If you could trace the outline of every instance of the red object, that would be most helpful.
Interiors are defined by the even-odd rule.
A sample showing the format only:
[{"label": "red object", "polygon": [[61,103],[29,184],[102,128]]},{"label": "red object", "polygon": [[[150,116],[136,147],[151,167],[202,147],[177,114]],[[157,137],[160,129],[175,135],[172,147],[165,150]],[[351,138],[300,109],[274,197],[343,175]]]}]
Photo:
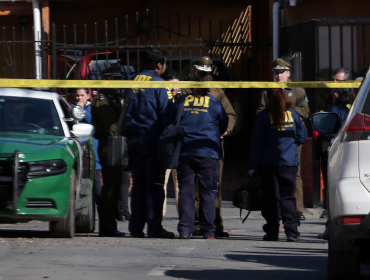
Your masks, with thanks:
[{"label": "red object", "polygon": [[352,216],[350,217],[343,217],[337,218],[337,222],[339,225],[344,224],[349,224],[360,223],[361,221],[364,217],[365,216]]},{"label": "red object", "polygon": [[370,131],[370,115],[359,113],[357,113],[353,118],[346,128],[345,127],[344,131]]},{"label": "red object", "polygon": [[319,134],[319,132],[317,132],[317,131],[313,129],[313,136],[316,141],[317,141],[317,138]]}]

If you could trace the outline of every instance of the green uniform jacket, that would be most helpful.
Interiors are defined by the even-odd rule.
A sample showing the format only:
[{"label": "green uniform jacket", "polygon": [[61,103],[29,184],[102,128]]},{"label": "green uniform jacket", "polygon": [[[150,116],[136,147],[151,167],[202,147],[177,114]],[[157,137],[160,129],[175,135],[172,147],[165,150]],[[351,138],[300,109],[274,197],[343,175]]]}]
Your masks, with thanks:
[{"label": "green uniform jacket", "polygon": [[[227,129],[228,135],[231,133],[236,123],[237,117],[234,110],[233,110],[232,106],[229,101],[223,90],[216,88],[211,88],[209,94],[211,95],[220,101],[225,111],[228,116],[228,125]],[[191,90],[187,88],[183,89],[182,90],[182,94],[190,94]]]},{"label": "green uniform jacket", "polygon": [[[292,101],[293,105],[292,109],[296,112],[304,119],[309,117],[309,111],[308,104],[306,100],[306,94],[304,89],[302,88],[283,88],[284,93],[288,96],[291,101]],[[266,90],[262,92],[262,96],[261,99],[257,112],[258,113],[266,108],[266,98],[267,92]],[[289,79],[288,82],[292,82]]]},{"label": "green uniform jacket", "polygon": [[122,106],[120,101],[116,94],[116,89],[99,89],[98,94],[93,100],[91,105],[92,119],[92,124],[95,128],[95,132],[94,137],[99,140],[100,150],[101,148],[103,152],[107,152],[108,139],[109,135],[116,133],[116,126],[118,121]]}]

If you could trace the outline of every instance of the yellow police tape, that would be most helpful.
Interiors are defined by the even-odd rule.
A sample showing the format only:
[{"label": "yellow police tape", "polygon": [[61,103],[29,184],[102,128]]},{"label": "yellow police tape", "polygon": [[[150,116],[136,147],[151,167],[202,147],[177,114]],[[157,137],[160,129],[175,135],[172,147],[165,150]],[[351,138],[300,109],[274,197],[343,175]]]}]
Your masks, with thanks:
[{"label": "yellow police tape", "polygon": [[263,88],[294,88],[298,87],[303,88],[358,88],[362,81],[340,81],[342,82],[322,81],[294,82],[285,83],[275,82],[260,82],[256,81],[250,82],[242,82],[238,81],[230,82],[220,82],[216,81],[208,82],[178,81],[179,82],[169,81],[156,81],[106,80],[51,80],[21,79],[0,79],[0,87],[5,88],[33,88],[37,87],[58,88],[167,88],[171,87],[182,88]]}]

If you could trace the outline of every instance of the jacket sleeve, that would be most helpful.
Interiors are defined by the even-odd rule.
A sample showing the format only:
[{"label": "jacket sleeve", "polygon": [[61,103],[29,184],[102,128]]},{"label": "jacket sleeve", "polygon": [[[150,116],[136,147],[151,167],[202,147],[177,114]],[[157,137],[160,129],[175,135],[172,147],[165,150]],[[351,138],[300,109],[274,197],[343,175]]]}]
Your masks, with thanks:
[{"label": "jacket sleeve", "polygon": [[301,116],[301,117],[305,119],[309,117],[309,109],[308,104],[305,98],[306,96],[305,90],[301,88],[296,88],[295,91],[296,96],[296,100],[293,108],[291,108]]},{"label": "jacket sleeve", "polygon": [[295,117],[296,135],[296,140],[297,146],[299,146],[301,145],[306,141],[307,137],[307,131],[305,126],[302,120],[299,115],[296,114]]},{"label": "jacket sleeve", "polygon": [[222,135],[227,131],[229,119],[228,120],[228,116],[223,107],[220,102],[219,105],[219,113],[217,119],[218,119],[218,123],[219,127],[220,135]]},{"label": "jacket sleeve", "polygon": [[266,118],[266,114],[262,113],[264,114],[258,114],[257,119],[254,126],[253,131],[250,149],[249,164],[249,169],[256,169],[258,166],[260,162],[264,148],[265,142],[264,144],[265,132],[265,127],[268,123]]},{"label": "jacket sleeve", "polygon": [[266,98],[267,92],[266,90],[262,92],[262,94],[260,102],[257,110],[256,113],[257,114],[266,108]]},{"label": "jacket sleeve", "polygon": [[218,92],[220,97],[220,101],[228,117],[228,124],[227,131],[229,135],[232,131],[236,123],[237,118],[236,114],[223,90],[219,89],[217,89]]},{"label": "jacket sleeve", "polygon": [[167,89],[165,88],[159,88],[158,91],[157,100],[158,116],[162,124],[163,128],[167,127],[172,121],[173,123],[173,106],[169,106],[171,105],[169,101],[170,96],[167,93]]}]

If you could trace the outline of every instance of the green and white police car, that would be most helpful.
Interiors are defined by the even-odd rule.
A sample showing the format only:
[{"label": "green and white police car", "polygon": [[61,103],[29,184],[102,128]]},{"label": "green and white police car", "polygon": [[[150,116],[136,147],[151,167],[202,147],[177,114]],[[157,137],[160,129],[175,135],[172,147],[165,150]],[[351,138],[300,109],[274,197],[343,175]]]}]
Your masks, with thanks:
[{"label": "green and white police car", "polygon": [[84,117],[84,108],[78,107],[72,112],[65,100],[58,93],[36,90],[9,88],[0,88],[0,223],[12,223],[27,222],[31,220],[49,221],[50,237],[57,237],[72,238],[76,232],[83,232],[87,233],[95,231],[95,206],[93,192],[93,184],[95,173],[95,153],[92,138],[94,127],[88,124],[81,124],[77,122]]}]

